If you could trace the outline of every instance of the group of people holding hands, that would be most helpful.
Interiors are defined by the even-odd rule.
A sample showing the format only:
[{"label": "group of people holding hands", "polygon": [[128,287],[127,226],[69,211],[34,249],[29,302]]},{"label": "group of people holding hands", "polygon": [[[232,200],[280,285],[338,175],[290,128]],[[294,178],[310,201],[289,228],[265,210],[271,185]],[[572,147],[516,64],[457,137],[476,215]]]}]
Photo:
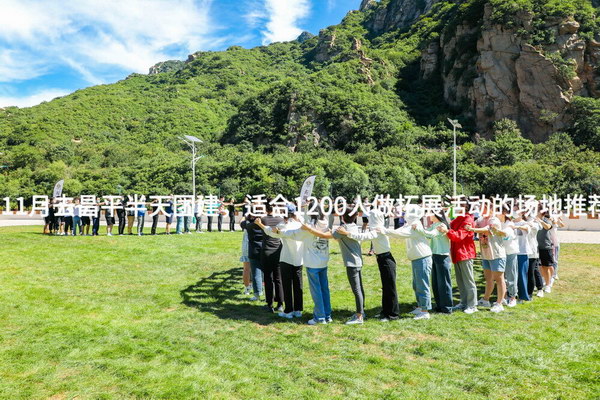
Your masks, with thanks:
[{"label": "group of people holding hands", "polygon": [[[557,274],[559,245],[557,229],[565,226],[561,218],[551,218],[547,212],[533,215],[508,209],[494,215],[482,209],[480,215],[466,214],[450,220],[443,208],[425,218],[423,208],[417,205],[409,205],[404,210],[404,225],[396,229],[386,228],[384,221],[388,216],[375,206],[365,212],[368,223],[362,227],[356,224],[358,214],[349,211],[340,216],[340,226],[332,231],[328,217],[320,214],[309,219],[301,218],[294,205],[288,204],[286,217],[273,216],[273,208],[267,205],[267,215],[261,218],[246,215],[241,224],[244,231],[241,260],[244,265],[244,282],[246,294],[254,296],[249,300],[258,301],[264,296],[267,310],[287,319],[302,317],[303,307],[302,269],[306,269],[310,292],[314,305],[313,317],[307,323],[311,325],[324,324],[333,321],[328,278],[329,242],[335,239],[339,245],[349,284],[355,299],[356,310],[346,324],[362,324],[365,319],[365,297],[362,272],[363,260],[361,242],[371,241],[380,274],[382,291],[380,321],[398,320],[400,314],[396,281],[396,262],[393,256],[389,238],[401,238],[406,240],[406,253],[412,267],[412,284],[416,305],[412,313],[416,320],[430,319],[432,311],[447,313],[461,311],[470,315],[487,306],[495,314],[533,299],[534,289],[537,297],[550,293]],[[485,285],[483,296],[479,300],[473,269],[477,253],[475,245],[476,237],[479,242]],[[455,305],[453,299],[452,264],[461,302]],[[497,297],[492,303],[494,289]],[[427,227],[422,223],[428,219]]]}]

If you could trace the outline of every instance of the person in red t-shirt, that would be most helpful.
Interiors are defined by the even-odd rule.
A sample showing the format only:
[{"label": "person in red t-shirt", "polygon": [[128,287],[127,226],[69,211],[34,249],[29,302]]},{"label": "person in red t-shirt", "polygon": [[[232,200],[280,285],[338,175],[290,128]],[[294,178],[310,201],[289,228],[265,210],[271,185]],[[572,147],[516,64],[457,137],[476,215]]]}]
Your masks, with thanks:
[{"label": "person in red t-shirt", "polygon": [[473,274],[473,261],[476,256],[476,251],[473,237],[474,233],[464,228],[473,226],[474,220],[472,215],[468,214],[463,216],[459,216],[450,223],[450,228],[447,235],[450,241],[451,258],[455,268],[456,279],[460,295],[460,303],[453,308],[456,310],[463,310],[466,314],[471,314],[477,311],[477,289]]}]

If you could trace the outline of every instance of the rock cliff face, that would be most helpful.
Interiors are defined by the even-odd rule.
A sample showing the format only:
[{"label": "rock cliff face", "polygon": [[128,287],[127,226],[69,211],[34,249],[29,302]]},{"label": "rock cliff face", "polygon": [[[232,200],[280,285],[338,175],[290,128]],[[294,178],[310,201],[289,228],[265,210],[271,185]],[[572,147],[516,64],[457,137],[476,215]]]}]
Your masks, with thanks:
[{"label": "rock cliff face", "polygon": [[535,141],[545,140],[550,134],[566,128],[569,123],[568,109],[573,96],[589,96],[598,97],[600,93],[600,43],[594,40],[585,41],[577,34],[580,27],[578,21],[555,19],[547,21],[545,26],[556,40],[551,43],[532,46],[524,38],[523,33],[532,29],[532,16],[527,13],[517,14],[517,28],[509,29],[491,23],[491,8],[488,3],[485,8],[482,26],[459,25],[454,33],[433,42],[422,52],[421,65],[422,78],[428,79],[440,73],[444,84],[444,100],[457,110],[474,119],[479,131],[488,132],[493,122],[503,118],[508,118],[516,121],[526,136]]},{"label": "rock cliff face", "polygon": [[[375,11],[374,15],[370,20],[367,27],[375,34],[379,34],[398,29],[403,29],[410,26],[422,15],[431,9],[432,5],[440,0],[391,0],[386,7],[380,7]],[[360,9],[367,10],[375,6],[376,2],[372,0],[363,0]]]},{"label": "rock cliff face", "polygon": [[168,61],[160,62],[156,64],[149,69],[149,75],[157,74],[166,72],[177,71],[181,70],[185,64],[183,61],[177,60],[170,60]]}]

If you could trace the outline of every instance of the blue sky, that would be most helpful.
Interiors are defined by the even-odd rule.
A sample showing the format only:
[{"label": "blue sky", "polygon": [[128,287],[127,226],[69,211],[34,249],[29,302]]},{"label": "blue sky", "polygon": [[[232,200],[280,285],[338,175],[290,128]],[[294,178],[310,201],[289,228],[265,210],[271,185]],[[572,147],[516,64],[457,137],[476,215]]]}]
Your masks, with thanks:
[{"label": "blue sky", "polygon": [[360,0],[0,0],[0,107],[13,105],[24,107],[70,93],[78,89],[99,84],[110,83],[123,78],[133,72],[144,73],[157,62],[172,59],[186,59],[188,54],[201,50],[222,50],[232,45],[252,47],[273,42],[291,40],[304,30],[317,34],[320,29],[338,23],[348,11],[359,8]]}]

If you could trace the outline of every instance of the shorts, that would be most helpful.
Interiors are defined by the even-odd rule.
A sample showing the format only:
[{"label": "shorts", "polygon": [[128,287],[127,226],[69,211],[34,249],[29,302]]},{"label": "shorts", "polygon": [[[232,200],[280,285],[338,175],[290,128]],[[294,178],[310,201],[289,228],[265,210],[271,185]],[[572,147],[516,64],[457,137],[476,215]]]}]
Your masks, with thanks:
[{"label": "shorts", "polygon": [[493,272],[504,272],[505,270],[506,262],[506,258],[496,258],[498,259],[488,260],[482,260],[483,269],[490,270]]},{"label": "shorts", "polygon": [[107,225],[114,225],[115,223],[115,218],[113,217],[108,217],[107,215],[106,220]]},{"label": "shorts", "polygon": [[167,224],[171,224],[173,220],[173,216],[171,214],[170,216],[166,216],[166,222]]},{"label": "shorts", "polygon": [[554,266],[554,258],[553,249],[539,249],[539,253],[540,265],[543,266]]},{"label": "shorts", "polygon": [[85,217],[81,217],[81,222],[83,226],[91,225],[90,224],[90,217],[88,216],[83,216]]}]

